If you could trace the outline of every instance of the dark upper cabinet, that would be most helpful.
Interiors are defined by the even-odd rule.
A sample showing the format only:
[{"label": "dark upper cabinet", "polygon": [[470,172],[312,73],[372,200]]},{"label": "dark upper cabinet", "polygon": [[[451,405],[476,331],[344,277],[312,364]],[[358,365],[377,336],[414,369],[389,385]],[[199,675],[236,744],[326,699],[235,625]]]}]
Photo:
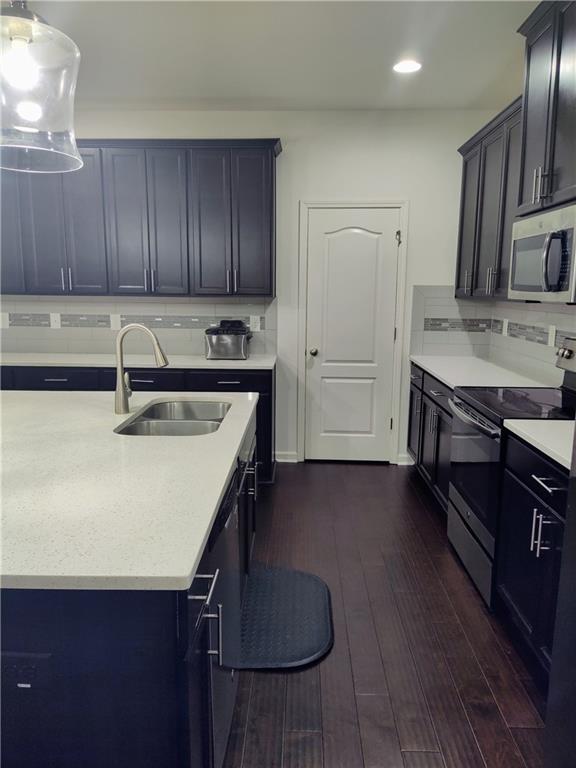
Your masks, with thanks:
[{"label": "dark upper cabinet", "polygon": [[498,297],[507,298],[512,242],[512,228],[517,210],[517,200],[520,171],[521,127],[521,111],[508,120],[506,124],[505,169],[504,173],[505,183],[503,194],[503,200],[501,228],[500,255],[500,260],[496,267],[496,275],[492,285],[494,295]]},{"label": "dark upper cabinet", "polygon": [[507,287],[513,221],[517,213],[517,194],[519,173],[521,102],[519,98],[459,149],[463,157],[463,168],[459,235],[455,294],[457,298],[490,298],[495,295],[506,295]]},{"label": "dark upper cabinet", "polygon": [[1,191],[0,195],[1,203],[1,225],[0,230],[1,240],[0,244],[1,274],[0,278],[2,294],[18,294],[26,292],[26,287],[24,269],[22,232],[22,219],[20,201],[18,190],[18,181],[20,174],[16,172],[3,171],[0,175]]},{"label": "dark upper cabinet", "polygon": [[273,231],[274,205],[273,196],[272,153],[270,149],[233,149],[231,154],[232,178],[232,220],[233,292],[237,294],[250,295],[273,295]]},{"label": "dark upper cabinet", "polygon": [[64,207],[61,174],[22,174],[17,183],[22,214],[22,230],[23,240],[25,281],[28,293],[51,294],[62,294],[68,292],[66,276],[66,240],[64,218]]},{"label": "dark upper cabinet", "polygon": [[557,205],[576,198],[576,4],[572,2],[540,3],[519,31],[526,36],[525,83],[523,110],[523,129],[518,213],[522,215],[544,207]]},{"label": "dark upper cabinet", "polygon": [[492,275],[495,270],[499,248],[501,199],[503,180],[505,138],[505,127],[502,125],[482,141],[481,150],[481,176],[479,188],[476,254],[474,271],[473,294],[478,297],[487,297],[492,295]]},{"label": "dark upper cabinet", "polygon": [[159,149],[146,149],[146,167],[149,233],[150,267],[148,288],[151,293],[176,295],[189,293],[188,257],[187,196],[187,154],[185,149]]},{"label": "dark upper cabinet", "polygon": [[114,147],[103,149],[104,185],[105,190],[107,247],[110,273],[110,291],[114,294],[140,294],[148,292],[150,285],[150,251],[149,247],[146,175],[146,156],[144,148]]},{"label": "dark upper cabinet", "polygon": [[65,284],[69,292],[83,294],[107,294],[108,284],[104,220],[104,202],[101,157],[100,150],[96,148],[85,148],[79,150],[85,165],[78,171],[61,175],[64,210],[64,219],[66,254]]},{"label": "dark upper cabinet", "polygon": [[480,146],[476,146],[463,157],[463,170],[461,196],[461,202],[456,285],[455,296],[460,297],[471,296],[474,264],[478,199],[478,190],[480,174],[480,163],[481,151]]},{"label": "dark upper cabinet", "polygon": [[226,149],[208,149],[193,150],[190,153],[190,180],[191,236],[193,241],[192,258],[193,282],[192,292],[199,295],[232,294],[231,194],[230,173],[230,151]]}]

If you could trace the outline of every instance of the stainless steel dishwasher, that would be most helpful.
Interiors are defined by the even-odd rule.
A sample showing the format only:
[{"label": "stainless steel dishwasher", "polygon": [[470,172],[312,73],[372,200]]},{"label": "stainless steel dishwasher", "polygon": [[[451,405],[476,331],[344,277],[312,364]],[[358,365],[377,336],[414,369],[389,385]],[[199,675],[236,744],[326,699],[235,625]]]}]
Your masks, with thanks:
[{"label": "stainless steel dishwasher", "polygon": [[240,652],[241,625],[241,574],[239,524],[239,515],[236,476],[228,488],[212,530],[209,541],[209,562],[212,571],[218,574],[210,602],[210,614],[214,620],[210,621],[210,651],[212,662],[210,667],[212,696],[213,753],[213,768],[221,768],[224,760],[238,686],[238,674],[235,669]]}]

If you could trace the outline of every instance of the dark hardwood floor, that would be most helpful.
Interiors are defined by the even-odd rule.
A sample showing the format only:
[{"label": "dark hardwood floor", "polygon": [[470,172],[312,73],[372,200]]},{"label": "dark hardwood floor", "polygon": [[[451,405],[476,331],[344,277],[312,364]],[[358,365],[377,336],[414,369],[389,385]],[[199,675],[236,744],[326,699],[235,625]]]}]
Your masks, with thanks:
[{"label": "dark hardwood floor", "polygon": [[526,669],[495,617],[490,615],[447,544],[442,516],[426,495],[412,469],[380,465],[309,463],[279,466],[276,485],[266,489],[260,508],[256,558],[265,562],[307,570],[321,576],[331,588],[335,638],[334,650],[319,664],[303,671],[283,673],[243,673],[225,768],[541,768],[543,731],[542,703]]}]

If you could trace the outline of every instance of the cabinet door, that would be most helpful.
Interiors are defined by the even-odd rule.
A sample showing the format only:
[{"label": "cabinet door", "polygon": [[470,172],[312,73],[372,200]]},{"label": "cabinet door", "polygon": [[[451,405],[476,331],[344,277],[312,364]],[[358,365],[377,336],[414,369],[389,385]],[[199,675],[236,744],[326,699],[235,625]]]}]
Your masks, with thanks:
[{"label": "cabinet door", "polygon": [[564,523],[556,515],[549,513],[545,519],[546,525],[543,535],[546,549],[542,552],[543,564],[543,575],[542,592],[546,597],[541,602],[540,622],[538,640],[538,647],[545,664],[549,667],[551,661],[552,653],[561,564],[564,530]]},{"label": "cabinet door", "polygon": [[107,294],[108,284],[105,235],[104,203],[101,159],[100,150],[96,148],[84,148],[79,151],[85,164],[80,170],[62,175],[65,222],[65,229],[67,264],[65,277],[68,290],[72,293],[85,294]]},{"label": "cabinet door", "polygon": [[408,451],[417,463],[418,462],[420,453],[420,433],[422,405],[422,394],[415,386],[410,386],[409,407],[408,444]]},{"label": "cabinet door", "polygon": [[558,38],[556,102],[553,117],[552,135],[551,140],[553,144],[550,185],[550,195],[546,200],[546,205],[556,205],[576,199],[576,3],[571,2],[558,7]]},{"label": "cabinet door", "polygon": [[507,297],[512,243],[512,225],[517,212],[518,191],[520,174],[521,126],[521,113],[517,114],[506,123],[506,165],[504,174],[505,182],[503,196],[503,204],[501,234],[499,250],[499,259],[496,269],[496,274],[494,282],[494,292],[497,297]]},{"label": "cabinet door", "polygon": [[537,626],[542,580],[541,558],[536,557],[534,541],[537,530],[538,516],[542,510],[538,499],[506,470],[503,478],[497,577],[498,591],[523,633],[530,639],[537,630]]},{"label": "cabinet door", "polygon": [[436,464],[436,434],[434,430],[435,409],[431,400],[423,395],[422,402],[421,427],[420,462],[419,466],[426,479],[432,484],[435,484]]},{"label": "cabinet door", "polygon": [[186,704],[188,732],[187,747],[188,745],[188,768],[212,768],[210,759],[211,749],[210,703],[211,699],[209,666],[210,668],[208,619],[204,618],[194,633],[186,658],[187,699]]},{"label": "cabinet door", "polygon": [[211,295],[230,294],[232,290],[231,192],[230,185],[230,150],[214,149],[191,150],[190,157],[191,168],[189,197],[191,209],[190,218],[192,225],[192,259],[193,281],[192,292],[199,295],[206,294]]},{"label": "cabinet door", "polygon": [[480,172],[480,145],[465,156],[463,162],[463,172],[460,211],[460,222],[455,296],[461,298],[471,295],[475,253],[478,192]]},{"label": "cabinet door", "polygon": [[479,188],[479,204],[478,225],[476,248],[476,257],[474,269],[473,293],[475,297],[491,297],[492,273],[496,266],[499,247],[500,217],[504,159],[505,133],[503,125],[495,131],[482,142],[481,178]]},{"label": "cabinet door", "polygon": [[539,174],[546,171],[547,159],[548,124],[550,111],[552,107],[553,59],[555,40],[554,13],[549,13],[529,32],[526,42],[525,75],[525,86],[523,104],[523,129],[520,184],[519,215],[541,208],[541,203],[538,199]]},{"label": "cabinet door", "polygon": [[24,268],[21,207],[18,189],[18,180],[22,174],[16,172],[4,171],[0,174],[1,192],[1,225],[0,229],[1,241],[0,247],[1,269],[0,286],[3,294],[20,294],[26,291]]},{"label": "cabinet door", "polygon": [[181,295],[189,293],[188,264],[187,195],[186,177],[187,154],[185,149],[146,149],[146,168],[151,269],[150,276],[150,289],[152,293],[159,294]]},{"label": "cabinet door", "polygon": [[149,292],[150,280],[149,271],[150,267],[146,183],[145,150],[130,148],[112,148],[103,150],[104,181],[106,210],[106,228],[110,275],[110,288],[112,293],[125,294],[140,294]]},{"label": "cabinet door", "polygon": [[28,292],[40,294],[60,294],[68,292],[65,279],[66,255],[62,174],[22,174],[22,178],[19,182],[20,202],[22,214],[25,278]]},{"label": "cabinet door", "polygon": [[273,274],[272,267],[273,245],[272,241],[274,206],[273,201],[272,158],[270,150],[242,149],[232,151],[232,231],[233,267],[233,292],[237,294],[254,295],[271,295],[273,291]]},{"label": "cabinet door", "polygon": [[436,489],[443,502],[447,507],[449,490],[450,474],[451,440],[452,436],[452,417],[440,409],[437,409],[434,424],[436,435],[436,451],[435,472],[436,476],[435,483]]}]

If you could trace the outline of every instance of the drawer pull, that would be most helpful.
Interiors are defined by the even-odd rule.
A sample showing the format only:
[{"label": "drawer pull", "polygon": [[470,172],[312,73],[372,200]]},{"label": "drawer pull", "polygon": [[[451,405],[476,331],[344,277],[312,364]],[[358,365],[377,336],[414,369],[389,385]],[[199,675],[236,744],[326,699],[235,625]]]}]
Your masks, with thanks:
[{"label": "drawer pull", "polygon": [[430,394],[435,397],[444,397],[448,396],[444,393],[436,390],[430,390]]},{"label": "drawer pull", "polygon": [[415,374],[410,374],[410,379],[413,381],[418,381],[422,378],[419,375]]},{"label": "drawer pull", "polygon": [[232,380],[228,381],[217,381],[217,384],[220,385],[239,385],[242,383],[239,381],[235,380]]},{"label": "drawer pull", "polygon": [[215,574],[198,574],[193,578],[198,579],[212,579],[211,584],[208,593],[205,595],[188,595],[188,600],[195,601],[204,601],[209,605],[219,576],[219,569],[216,569]]},{"label": "drawer pull", "polygon": [[551,486],[547,485],[546,481],[553,481],[554,483],[554,478],[540,477],[533,474],[531,476],[533,480],[537,483],[548,493],[552,495],[556,492],[562,491],[566,492],[568,487],[562,486]]},{"label": "drawer pull", "polygon": [[43,378],[44,382],[48,383],[53,382],[68,382],[68,378]]},{"label": "drawer pull", "polygon": [[152,384],[156,383],[155,380],[143,379],[133,379],[131,380],[133,384],[136,383]]}]

